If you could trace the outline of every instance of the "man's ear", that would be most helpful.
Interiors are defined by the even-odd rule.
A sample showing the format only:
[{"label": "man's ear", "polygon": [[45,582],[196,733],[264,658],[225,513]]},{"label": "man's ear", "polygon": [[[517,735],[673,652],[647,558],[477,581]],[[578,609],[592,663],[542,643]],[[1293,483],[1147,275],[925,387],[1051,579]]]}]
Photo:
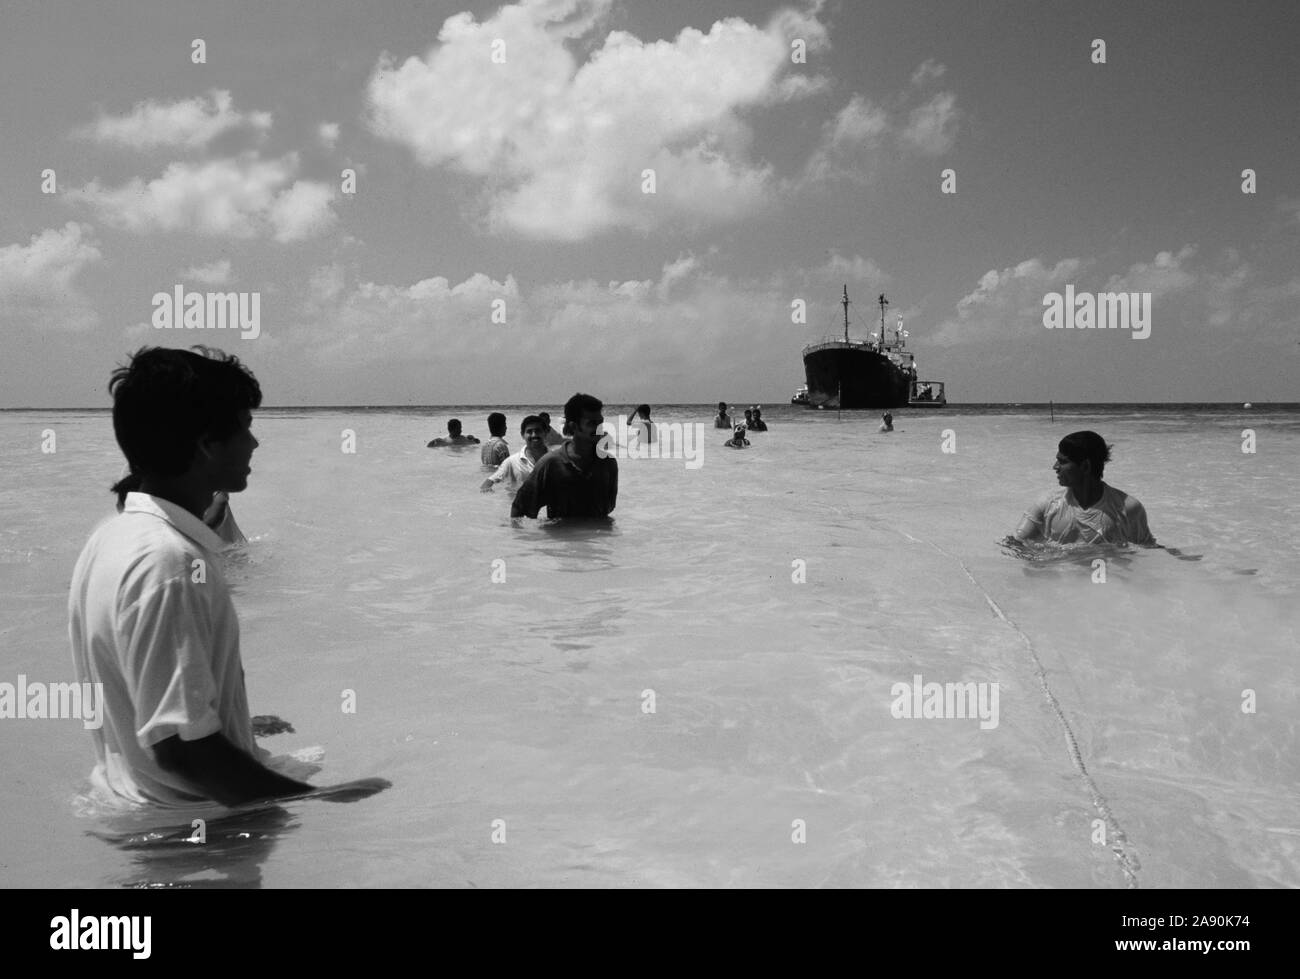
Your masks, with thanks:
[{"label": "man's ear", "polygon": [[192,465],[202,465],[211,459],[220,441],[205,433],[196,440],[194,454],[192,458]]}]

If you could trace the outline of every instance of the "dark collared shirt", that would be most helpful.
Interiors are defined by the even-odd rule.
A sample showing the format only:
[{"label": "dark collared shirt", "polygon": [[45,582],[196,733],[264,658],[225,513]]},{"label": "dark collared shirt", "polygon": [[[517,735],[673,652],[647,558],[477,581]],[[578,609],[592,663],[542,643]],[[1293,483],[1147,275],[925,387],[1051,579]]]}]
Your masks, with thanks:
[{"label": "dark collared shirt", "polygon": [[520,488],[513,502],[511,516],[536,518],[542,506],[546,506],[548,517],[606,517],[615,507],[618,485],[618,467],[615,458],[593,458],[587,470],[580,468],[569,455],[570,446],[566,443],[545,455],[536,464],[532,472]]}]

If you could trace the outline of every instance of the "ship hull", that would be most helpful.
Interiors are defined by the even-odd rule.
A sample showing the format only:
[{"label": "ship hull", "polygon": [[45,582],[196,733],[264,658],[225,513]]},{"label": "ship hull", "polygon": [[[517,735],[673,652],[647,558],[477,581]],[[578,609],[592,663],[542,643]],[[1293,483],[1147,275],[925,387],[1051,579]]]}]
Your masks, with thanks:
[{"label": "ship hull", "polygon": [[809,405],[815,407],[855,409],[899,408],[908,404],[911,375],[880,353],[858,347],[821,344],[820,348],[806,352],[804,358]]}]

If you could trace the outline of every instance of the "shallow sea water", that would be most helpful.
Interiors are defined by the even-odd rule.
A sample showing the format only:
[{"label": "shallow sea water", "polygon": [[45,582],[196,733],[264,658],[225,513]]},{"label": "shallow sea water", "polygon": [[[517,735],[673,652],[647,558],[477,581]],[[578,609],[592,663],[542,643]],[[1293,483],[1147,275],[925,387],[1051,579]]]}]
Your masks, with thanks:
[{"label": "shallow sea water", "polygon": [[[0,720],[0,761],[10,788],[0,796],[0,884],[8,886],[500,886],[1300,887],[1300,681],[1296,592],[1300,577],[1300,412],[1061,410],[896,411],[896,433],[878,434],[876,414],[775,409],[747,452],[722,449],[727,433],[707,429],[700,468],[665,459],[624,459],[612,526],[511,526],[508,493],[480,494],[478,454],[424,449],[454,412],[482,437],[487,409],[262,410],[250,487],[232,503],[250,544],[228,554],[252,711],[287,718],[297,730],[262,742],[276,753],[322,747],[321,783],[379,774],[394,786],[354,805],[304,801],[209,822],[206,845],[177,842],[189,826],[157,812],[115,822],[77,805],[94,755],[78,720]],[[112,508],[107,488],[122,467],[107,414],[92,412],[1,412],[0,682],[72,680],[65,605],[72,567],[88,533]],[[1108,554],[1103,584],[1087,556],[1028,563],[997,547],[1031,500],[1052,487],[1056,440],[1080,428],[1098,429],[1116,449],[1106,478],[1145,503],[1156,538],[1196,561],[1157,550]],[[923,681],[998,683],[999,722],[892,717],[893,684]],[[710,422],[710,408],[656,409],[656,421]],[[1242,454],[1242,429],[1256,431],[1257,453]],[[356,454],[340,452],[343,429],[356,432]],[[45,429],[56,431],[57,452],[39,451]],[[509,410],[513,448],[524,409]],[[355,692],[356,713],[341,710],[344,690]]]}]

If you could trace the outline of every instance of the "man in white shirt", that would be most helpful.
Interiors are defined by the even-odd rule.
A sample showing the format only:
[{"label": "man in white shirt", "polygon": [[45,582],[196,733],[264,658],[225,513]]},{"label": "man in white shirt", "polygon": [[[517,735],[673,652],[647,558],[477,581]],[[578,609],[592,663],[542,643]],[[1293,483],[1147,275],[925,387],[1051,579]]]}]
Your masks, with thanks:
[{"label": "man in white shirt", "polygon": [[187,806],[210,799],[228,805],[312,793],[341,802],[363,797],[388,786],[382,779],[370,779],[322,790],[272,771],[258,760],[239,649],[239,626],[218,555],[223,542],[200,518],[218,491],[239,492],[246,488],[252,454],[258,443],[250,430],[252,409],[261,405],[261,388],[238,359],[200,347],[204,355],[176,349],[144,348],[112,375],[113,426],[133,475],[113,489],[133,484],[139,491],[126,493],[122,512],[97,526],[75,564],[69,601],[69,633],[78,681],[103,684],[106,722],[92,733],[97,760],[91,779],[98,790],[124,803]]},{"label": "man in white shirt", "polygon": [[509,456],[501,463],[495,472],[484,481],[480,488],[482,492],[491,492],[495,486],[503,481],[507,481],[507,488],[513,493],[526,480],[536,464],[549,450],[545,440],[545,426],[539,416],[531,415],[525,418],[521,425],[521,434],[524,440],[524,446],[519,452]]},{"label": "man in white shirt", "polygon": [[1059,543],[1114,544],[1131,544],[1150,547],[1158,546],[1148,526],[1145,509],[1137,499],[1101,481],[1105,465],[1110,459],[1110,449],[1099,434],[1089,431],[1071,433],[1060,441],[1053,469],[1057,473],[1059,488],[1046,494],[1025,513],[1014,537],[1021,541],[1045,540]]}]

